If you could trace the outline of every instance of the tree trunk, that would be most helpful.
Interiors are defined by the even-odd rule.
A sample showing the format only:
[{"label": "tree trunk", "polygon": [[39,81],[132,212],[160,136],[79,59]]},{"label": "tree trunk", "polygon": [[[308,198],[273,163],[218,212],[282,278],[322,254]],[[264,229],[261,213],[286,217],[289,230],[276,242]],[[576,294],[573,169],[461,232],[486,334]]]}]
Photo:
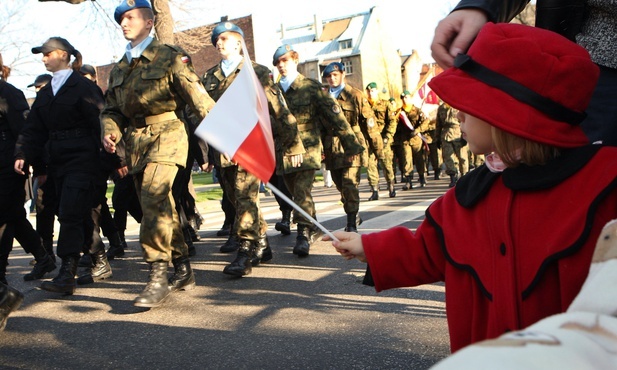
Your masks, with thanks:
[{"label": "tree trunk", "polygon": [[173,31],[173,18],[172,18],[169,6],[169,0],[152,0],[153,11],[155,16],[154,28],[158,39],[160,42],[170,44],[175,44],[174,36]]}]

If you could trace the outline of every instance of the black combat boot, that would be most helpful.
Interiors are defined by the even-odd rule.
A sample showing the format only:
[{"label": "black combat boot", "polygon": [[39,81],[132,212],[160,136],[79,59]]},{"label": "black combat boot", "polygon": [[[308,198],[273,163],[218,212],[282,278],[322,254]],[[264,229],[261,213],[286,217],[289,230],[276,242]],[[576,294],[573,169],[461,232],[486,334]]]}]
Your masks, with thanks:
[{"label": "black combat boot", "polygon": [[93,265],[93,261],[91,256],[90,253],[84,252],[78,261],[78,267],[90,267]]},{"label": "black combat boot", "polygon": [[455,186],[458,180],[458,177],[455,173],[454,175],[450,175],[450,182],[448,186],[450,188]]},{"label": "black combat boot", "polygon": [[404,183],[406,184],[402,187],[402,190],[406,191],[407,190],[413,189],[412,178],[411,176],[407,176]]},{"label": "black combat boot", "polygon": [[222,225],[222,226],[220,230],[218,230],[216,235],[219,236],[229,236],[231,231],[231,224],[226,222]]},{"label": "black combat boot", "polygon": [[125,248],[127,247],[126,242],[122,236],[117,231],[108,237],[109,244],[109,248],[106,254],[108,260],[112,260],[118,257],[123,257],[125,253]]},{"label": "black combat boot", "polygon": [[76,281],[77,285],[85,285],[95,283],[93,282],[111,278],[113,275],[111,267],[108,261],[108,259],[103,247],[101,247],[101,250],[91,254],[93,264],[86,273],[78,277]]},{"label": "black combat boot", "polygon": [[419,175],[419,182],[421,188],[425,187],[426,183],[425,175],[423,174],[421,175]]},{"label": "black combat boot", "polygon": [[48,272],[50,272],[56,269],[56,264],[43,248],[40,255],[35,256],[36,263],[30,273],[24,275],[24,280],[29,281],[41,279]]},{"label": "black combat boot", "polygon": [[437,168],[436,170],[435,168],[434,180],[438,180],[440,179],[441,169],[442,168]]},{"label": "black combat boot", "polygon": [[394,186],[395,185],[391,183],[389,184],[388,185],[389,197],[392,198],[396,197],[396,192]]},{"label": "black combat boot", "polygon": [[379,193],[377,189],[375,187],[371,186],[372,193],[370,197],[369,196],[368,201],[379,200]]},{"label": "black combat boot", "polygon": [[282,210],[282,217],[281,221],[276,223],[275,226],[275,230],[279,231],[284,235],[290,235],[291,231],[290,229],[291,221],[291,210]]},{"label": "black combat boot", "polygon": [[188,249],[188,257],[192,257],[196,255],[196,249],[193,243],[193,241],[187,226],[183,227],[182,228],[183,236],[184,240],[187,245]]},{"label": "black combat boot", "polygon": [[168,285],[167,271],[168,269],[168,262],[164,261],[160,261],[151,263],[149,281],[142,292],[134,301],[134,305],[138,307],[146,307],[150,308],[159,306],[163,303],[170,293]]},{"label": "black combat boot", "polygon": [[76,254],[75,256],[62,257],[62,262],[57,276],[50,281],[46,281],[42,282],[40,288],[47,291],[66,294],[71,296],[74,292],[76,287],[76,282],[75,275],[77,271],[79,258]]},{"label": "black combat boot", "polygon": [[273,256],[272,250],[269,244],[266,233],[258,239],[253,258],[251,262],[252,266],[257,266],[261,263],[264,263],[272,260]]},{"label": "black combat boot", "polygon": [[230,253],[236,251],[240,247],[240,243],[235,235],[230,235],[228,239],[220,248],[220,252],[223,253]]},{"label": "black combat boot", "polygon": [[193,242],[198,242],[202,239],[201,238],[197,231],[199,230],[201,223],[201,222],[196,221],[199,219],[197,215],[195,215],[188,220],[189,223],[188,228],[191,238]]},{"label": "black combat boot", "polygon": [[9,314],[14,311],[17,310],[23,301],[24,297],[22,293],[13,288],[0,282],[0,331],[4,330]]},{"label": "black combat boot", "polygon": [[297,234],[296,243],[293,249],[293,253],[301,257],[305,257],[309,255],[310,245],[310,233],[308,225],[298,224],[297,230]]},{"label": "black combat boot", "polygon": [[356,213],[351,213],[353,214],[347,214],[347,226],[345,227],[345,231],[348,232],[357,232],[358,218]]},{"label": "black combat boot", "polygon": [[195,278],[191,267],[189,257],[178,257],[180,258],[173,259],[172,263],[174,267],[174,274],[168,279],[169,290],[173,292],[180,290],[190,290],[194,289],[195,285]]},{"label": "black combat boot", "polygon": [[252,271],[252,261],[254,257],[256,245],[254,241],[243,239],[240,243],[235,260],[228,265],[224,268],[223,273],[239,277],[249,275]]}]

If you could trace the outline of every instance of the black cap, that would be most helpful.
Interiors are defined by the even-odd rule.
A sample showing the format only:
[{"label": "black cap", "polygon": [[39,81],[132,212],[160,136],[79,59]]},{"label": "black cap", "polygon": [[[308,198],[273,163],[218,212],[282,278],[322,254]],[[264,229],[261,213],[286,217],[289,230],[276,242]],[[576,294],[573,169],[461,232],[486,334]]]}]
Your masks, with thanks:
[{"label": "black cap", "polygon": [[48,83],[52,80],[52,75],[48,74],[41,74],[35,78],[35,81],[31,84],[27,86],[29,88],[34,86],[35,87],[39,87],[43,86]]},{"label": "black cap", "polygon": [[80,74],[84,75],[89,74],[92,76],[96,76],[96,69],[91,65],[87,64],[83,64],[79,70]]},{"label": "black cap", "polygon": [[62,50],[66,51],[73,56],[75,49],[66,39],[59,37],[51,37],[41,46],[32,48],[31,50],[33,54],[41,53],[45,54],[55,50]]}]

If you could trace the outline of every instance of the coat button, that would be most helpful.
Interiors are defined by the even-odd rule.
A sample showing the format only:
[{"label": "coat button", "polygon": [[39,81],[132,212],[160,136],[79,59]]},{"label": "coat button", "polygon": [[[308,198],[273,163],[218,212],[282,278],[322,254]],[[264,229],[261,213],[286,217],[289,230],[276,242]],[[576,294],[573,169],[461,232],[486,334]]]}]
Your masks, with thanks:
[{"label": "coat button", "polygon": [[502,256],[505,256],[506,252],[506,247],[504,243],[503,242],[500,246],[500,252]]}]

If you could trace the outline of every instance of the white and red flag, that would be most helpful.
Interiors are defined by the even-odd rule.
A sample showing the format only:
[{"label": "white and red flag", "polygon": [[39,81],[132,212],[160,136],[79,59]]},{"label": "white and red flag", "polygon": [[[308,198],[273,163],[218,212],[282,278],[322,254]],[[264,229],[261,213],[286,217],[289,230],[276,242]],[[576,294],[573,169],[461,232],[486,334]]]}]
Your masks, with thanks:
[{"label": "white and red flag", "polygon": [[196,129],[195,134],[222,153],[226,154],[235,162],[267,184],[275,170],[275,159],[273,139],[267,100],[264,89],[256,75],[246,49],[244,41],[242,41],[244,64],[234,81],[219,99],[213,108]]}]

